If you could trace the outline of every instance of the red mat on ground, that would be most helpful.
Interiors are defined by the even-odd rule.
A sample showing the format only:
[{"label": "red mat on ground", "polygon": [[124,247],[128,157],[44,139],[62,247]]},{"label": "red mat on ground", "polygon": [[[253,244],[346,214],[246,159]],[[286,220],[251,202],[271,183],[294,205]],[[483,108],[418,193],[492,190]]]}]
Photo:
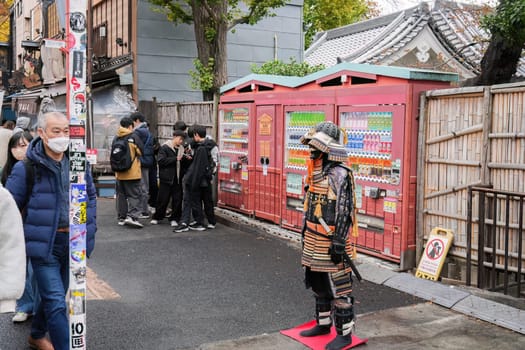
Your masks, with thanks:
[{"label": "red mat on ground", "polygon": [[[299,333],[304,330],[314,327],[317,321],[313,320],[308,322],[290,329],[280,331],[280,333],[293,339],[314,350],[324,350],[326,345],[336,337],[336,332],[334,327],[332,326],[330,334],[322,335],[314,337],[302,337]],[[350,349],[362,344],[365,344],[369,339],[362,339],[352,334],[352,344],[344,348],[343,350]]]}]

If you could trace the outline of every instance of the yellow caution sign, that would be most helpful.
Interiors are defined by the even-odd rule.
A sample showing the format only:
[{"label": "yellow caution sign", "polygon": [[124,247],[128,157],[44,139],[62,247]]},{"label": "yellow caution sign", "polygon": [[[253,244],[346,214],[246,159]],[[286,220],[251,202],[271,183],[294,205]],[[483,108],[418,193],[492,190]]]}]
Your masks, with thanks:
[{"label": "yellow caution sign", "polygon": [[437,227],[432,230],[429,236],[424,252],[420,260],[416,273],[416,277],[423,278],[435,281],[439,278],[446,256],[453,240],[453,234],[451,230]]}]

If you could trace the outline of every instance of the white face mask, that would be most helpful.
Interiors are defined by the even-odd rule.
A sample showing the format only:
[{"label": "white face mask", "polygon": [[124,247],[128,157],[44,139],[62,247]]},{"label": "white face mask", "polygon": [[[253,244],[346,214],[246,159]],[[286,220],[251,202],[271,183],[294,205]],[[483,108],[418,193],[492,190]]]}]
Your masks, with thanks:
[{"label": "white face mask", "polygon": [[53,152],[58,153],[62,153],[66,151],[68,147],[70,142],[69,137],[58,137],[54,138],[48,138],[48,146]]}]

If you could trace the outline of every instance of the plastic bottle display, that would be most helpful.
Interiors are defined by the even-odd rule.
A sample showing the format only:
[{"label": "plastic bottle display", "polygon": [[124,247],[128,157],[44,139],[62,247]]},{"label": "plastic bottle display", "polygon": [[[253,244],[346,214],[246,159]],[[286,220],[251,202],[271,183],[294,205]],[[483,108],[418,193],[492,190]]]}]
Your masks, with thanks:
[{"label": "plastic bottle display", "polygon": [[248,124],[249,112],[247,108],[235,108],[230,110],[221,110],[222,117],[221,118],[221,138],[220,136],[221,143],[220,147],[221,151],[228,152],[246,154],[248,150]]},{"label": "plastic bottle display", "polygon": [[340,116],[340,126],[346,131],[348,140],[346,146],[349,156],[349,165],[354,171],[356,177],[371,181],[390,183],[392,182],[392,112],[343,112]]},{"label": "plastic bottle display", "polygon": [[286,113],[286,134],[285,141],[286,145],[285,156],[285,166],[290,169],[305,170],[306,168],[306,163],[309,156],[309,148],[299,142],[300,138],[307,132],[321,122],[325,120],[325,113],[318,111],[295,111]]}]

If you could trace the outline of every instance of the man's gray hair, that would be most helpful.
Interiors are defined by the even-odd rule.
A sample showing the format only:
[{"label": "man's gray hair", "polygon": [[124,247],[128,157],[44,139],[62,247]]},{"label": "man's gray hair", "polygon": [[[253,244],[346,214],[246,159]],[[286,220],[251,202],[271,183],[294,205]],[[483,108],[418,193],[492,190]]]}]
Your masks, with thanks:
[{"label": "man's gray hair", "polygon": [[45,130],[47,125],[47,121],[49,117],[63,118],[67,120],[67,116],[62,113],[57,111],[54,111],[50,112],[44,113],[40,116],[39,117],[38,122],[38,126],[43,129]]}]

